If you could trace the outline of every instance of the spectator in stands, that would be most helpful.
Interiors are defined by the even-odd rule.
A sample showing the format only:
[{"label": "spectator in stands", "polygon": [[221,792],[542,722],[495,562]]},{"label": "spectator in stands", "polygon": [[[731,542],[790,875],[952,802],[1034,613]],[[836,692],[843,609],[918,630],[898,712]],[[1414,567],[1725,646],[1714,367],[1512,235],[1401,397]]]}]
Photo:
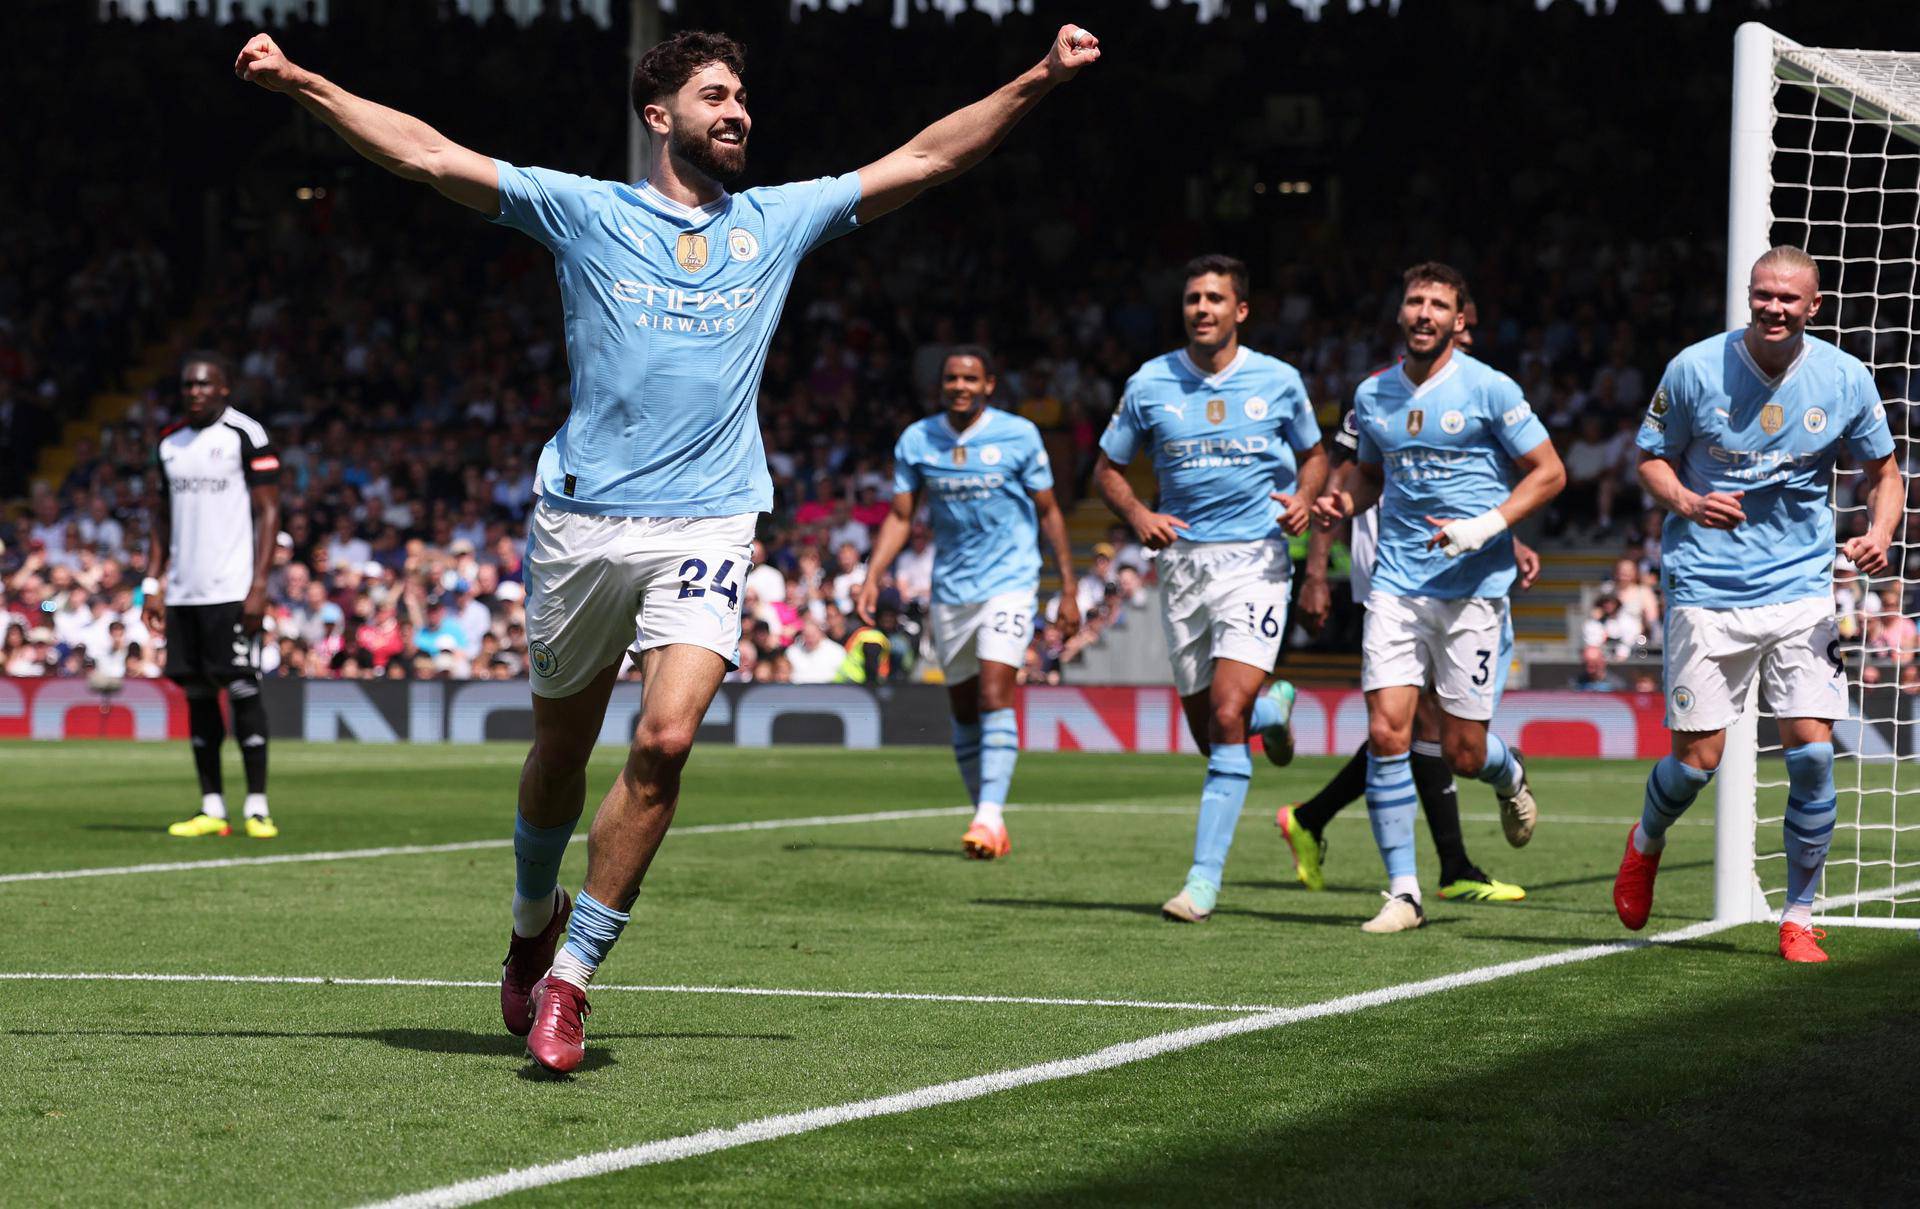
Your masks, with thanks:
[{"label": "spectator in stands", "polygon": [[791,668],[791,679],[793,683],[823,684],[833,682],[846,655],[846,649],[828,639],[818,622],[809,617],[802,622],[799,637],[785,652]]},{"label": "spectator in stands", "polygon": [[1632,557],[1624,557],[1616,561],[1613,578],[1605,588],[1620,602],[1621,633],[1631,635],[1634,646],[1645,646],[1661,633],[1661,603],[1657,587],[1657,577],[1641,571],[1638,563]]},{"label": "spectator in stands", "polygon": [[1580,414],[1578,435],[1568,448],[1566,456],[1567,486],[1553,504],[1561,532],[1578,535],[1583,532],[1590,538],[1602,538],[1612,532],[1615,497],[1620,485],[1620,451],[1601,414],[1588,410]]},{"label": "spectator in stands", "polygon": [[1577,691],[1597,692],[1621,692],[1625,686],[1609,670],[1605,653],[1599,646],[1586,646],[1582,652],[1582,664],[1580,672],[1572,684]]}]

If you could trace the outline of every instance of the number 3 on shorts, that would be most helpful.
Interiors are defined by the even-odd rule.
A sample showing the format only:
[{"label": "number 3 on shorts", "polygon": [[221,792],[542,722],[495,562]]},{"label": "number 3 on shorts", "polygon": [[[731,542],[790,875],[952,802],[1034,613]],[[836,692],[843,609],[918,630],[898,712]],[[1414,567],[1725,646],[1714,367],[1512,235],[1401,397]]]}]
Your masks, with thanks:
[{"label": "number 3 on shorts", "polygon": [[714,572],[708,586],[700,586],[700,581],[707,577],[707,563],[699,558],[687,558],[679,570],[681,585],[678,599],[704,596],[710,588],[714,593],[725,598],[731,607],[738,607],[738,584],[726,582],[735,566],[735,560],[729,559],[722,561]]},{"label": "number 3 on shorts", "polygon": [[1478,670],[1470,682],[1476,687],[1484,687],[1489,681],[1491,675],[1490,662],[1492,652],[1487,649],[1480,649],[1475,651],[1475,655],[1478,661]]}]

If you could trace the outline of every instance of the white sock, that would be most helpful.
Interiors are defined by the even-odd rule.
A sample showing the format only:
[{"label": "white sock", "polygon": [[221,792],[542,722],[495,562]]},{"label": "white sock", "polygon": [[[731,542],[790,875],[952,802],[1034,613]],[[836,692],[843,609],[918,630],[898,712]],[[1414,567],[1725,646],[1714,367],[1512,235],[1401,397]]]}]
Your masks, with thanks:
[{"label": "white sock", "polygon": [[1410,874],[1391,878],[1389,890],[1389,895],[1398,896],[1404,894],[1409,896],[1417,903],[1422,902],[1422,896],[1417,877]]},{"label": "white sock", "polygon": [[203,794],[201,813],[219,819],[225,820],[228,816],[223,797],[220,793]]},{"label": "white sock", "polygon": [[983,801],[977,805],[973,820],[976,823],[984,823],[991,826],[1004,827],[1003,808],[1002,803]]},{"label": "white sock", "polygon": [[1656,837],[1648,834],[1643,828],[1636,826],[1632,833],[1632,841],[1636,851],[1643,855],[1652,855],[1663,851],[1665,844],[1665,839],[1664,835]]},{"label": "white sock", "polygon": [[246,795],[243,808],[245,816],[249,818],[269,818],[267,795],[250,793]]},{"label": "white sock", "polygon": [[534,899],[524,898],[516,892],[512,900],[513,931],[517,936],[530,937],[538,935],[551,921],[558,907],[560,890],[557,886],[553,894]]},{"label": "white sock", "polygon": [[553,965],[549,972],[549,976],[569,983],[585,991],[597,968],[581,960],[569,950],[563,947],[556,955]]},{"label": "white sock", "polygon": [[1782,915],[1782,923],[1793,923],[1803,927],[1811,927],[1812,903],[1789,903],[1785,908]]}]

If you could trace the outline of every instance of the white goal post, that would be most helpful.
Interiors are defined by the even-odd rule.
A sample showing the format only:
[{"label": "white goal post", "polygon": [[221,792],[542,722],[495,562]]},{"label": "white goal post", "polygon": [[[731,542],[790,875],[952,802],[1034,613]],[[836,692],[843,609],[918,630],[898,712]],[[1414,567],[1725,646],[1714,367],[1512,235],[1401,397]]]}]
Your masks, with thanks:
[{"label": "white goal post", "polygon": [[[1747,324],[1746,284],[1750,266],[1770,245],[1799,244],[1819,261],[1825,301],[1813,329],[1858,356],[1876,373],[1893,422],[1897,453],[1909,475],[1918,470],[1906,421],[1920,391],[1920,53],[1805,48],[1758,23],[1747,23],[1735,38],[1726,304],[1729,327]],[[1855,717],[1835,727],[1837,822],[1815,916],[1818,923],[1920,928],[1920,692],[1910,696],[1884,681],[1891,665],[1872,656],[1865,626],[1842,634]],[[1715,915],[1721,920],[1761,920],[1777,915],[1784,900],[1786,873],[1781,832],[1786,787],[1773,720],[1756,693],[1729,737],[1716,785]],[[1919,580],[1904,518],[1892,552],[1894,565],[1873,587],[1889,600]],[[1866,505],[1856,470],[1837,475],[1835,501],[1842,536]]]}]

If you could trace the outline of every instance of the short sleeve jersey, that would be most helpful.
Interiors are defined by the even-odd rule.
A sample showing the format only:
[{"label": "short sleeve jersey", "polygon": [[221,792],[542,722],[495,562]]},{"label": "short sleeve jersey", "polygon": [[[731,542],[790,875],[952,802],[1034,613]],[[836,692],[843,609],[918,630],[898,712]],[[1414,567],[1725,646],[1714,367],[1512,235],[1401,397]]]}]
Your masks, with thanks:
[{"label": "short sleeve jersey", "polygon": [[1280,509],[1269,493],[1291,493],[1297,486],[1298,453],[1318,444],[1320,433],[1300,373],[1282,360],[1242,348],[1227,368],[1207,375],[1183,349],[1158,357],[1142,366],[1128,381],[1121,402],[1100,441],[1101,450],[1116,464],[1126,464],[1143,451],[1151,458],[1159,486],[1158,510],[1188,523],[1177,540],[1195,543],[1286,539],[1277,522]]},{"label": "short sleeve jersey", "polygon": [[858,173],[724,195],[704,208],[681,205],[652,188],[497,162],[501,211],[496,220],[530,234],[552,250],[561,294],[571,379],[571,413],[539,456],[538,487],[546,502],[561,509],[604,515],[678,517],[731,515],[770,510],[773,497],[757,415],[757,396],[769,344],[800,258],[823,242],[854,229],[860,188]]},{"label": "short sleeve jersey", "polygon": [[1392,595],[1444,598],[1503,597],[1516,576],[1511,534],[1504,532],[1475,552],[1452,557],[1430,543],[1436,530],[1425,518],[1458,519],[1479,515],[1499,505],[1510,495],[1515,476],[1514,460],[1548,440],[1547,433],[1512,379],[1456,349],[1445,366],[1416,387],[1400,365],[1367,379],[1356,388],[1353,411],[1359,463],[1382,465],[1385,482],[1379,506],[1379,547],[1372,589]]},{"label": "short sleeve jersey", "polygon": [[956,433],[944,413],[922,419],[907,428],[895,445],[894,492],[920,494],[926,505],[934,539],[933,602],[944,605],[982,603],[1002,593],[1036,591],[1040,569],[1037,514],[1031,493],[1053,487],[1051,467],[1038,428],[1026,419],[989,407],[963,432]]},{"label": "short sleeve jersey", "polygon": [[1753,360],[1740,329],[1693,344],[1670,361],[1638,432],[1638,448],[1670,462],[1684,487],[1699,494],[1742,491],[1745,522],[1728,531],[1701,526],[1677,514],[1668,514],[1662,533],[1662,578],[1671,605],[1730,608],[1789,602],[1831,593],[1836,526],[1830,500],[1835,463],[1843,446],[1860,459],[1888,456],[1894,449],[1885,411],[1870,371],[1858,359],[1828,342],[1807,334],[1798,358],[1777,378],[1768,378]]},{"label": "short sleeve jersey", "polygon": [[251,588],[255,554],[251,488],[276,483],[281,463],[263,425],[231,406],[204,428],[177,423],[163,432],[155,448],[155,462],[162,507],[167,508],[170,530],[166,600],[174,606],[242,602]]}]

